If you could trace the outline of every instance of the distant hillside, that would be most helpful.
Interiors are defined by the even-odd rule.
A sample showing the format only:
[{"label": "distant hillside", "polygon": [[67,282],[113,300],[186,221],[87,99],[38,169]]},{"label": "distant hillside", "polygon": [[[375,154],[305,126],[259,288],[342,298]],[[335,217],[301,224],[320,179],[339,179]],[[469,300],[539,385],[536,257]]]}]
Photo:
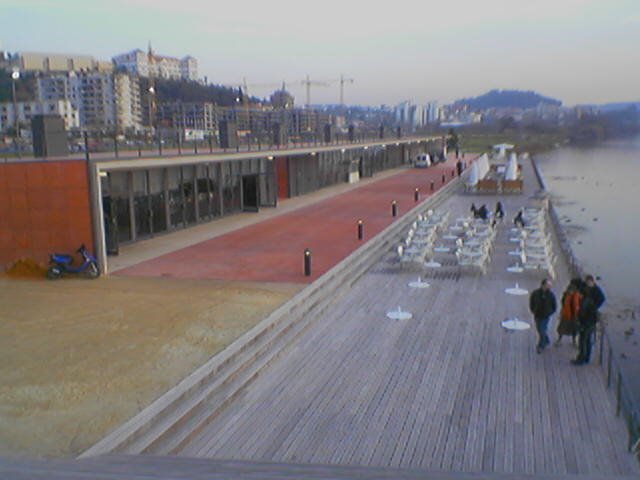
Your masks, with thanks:
[{"label": "distant hillside", "polygon": [[[231,106],[236,105],[236,99],[239,94],[239,90],[218,85],[204,85],[197,82],[181,80],[155,79],[155,87],[159,102],[166,102],[178,101],[187,102],[211,102],[221,106]],[[146,91],[148,87],[148,79],[140,78],[142,91]],[[257,98],[251,97],[250,102],[260,101]]]},{"label": "distant hillside", "polygon": [[614,111],[627,110],[634,107],[638,111],[640,111],[640,102],[620,102],[618,103],[610,103],[599,106],[599,109],[604,112],[610,112]]},{"label": "distant hillside", "polygon": [[466,105],[472,110],[477,111],[492,108],[536,108],[539,104],[556,105],[561,106],[561,101],[540,95],[532,91],[506,90],[494,90],[477,97],[461,99],[454,102],[454,106],[461,107]]}]

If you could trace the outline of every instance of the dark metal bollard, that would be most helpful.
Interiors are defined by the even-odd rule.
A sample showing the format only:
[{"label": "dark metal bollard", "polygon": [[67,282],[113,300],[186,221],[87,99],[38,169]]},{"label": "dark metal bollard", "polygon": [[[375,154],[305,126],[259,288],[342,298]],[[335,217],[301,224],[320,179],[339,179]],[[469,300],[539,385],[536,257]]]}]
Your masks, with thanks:
[{"label": "dark metal bollard", "polygon": [[197,139],[195,140],[194,141],[194,154],[198,155],[198,143]]},{"label": "dark metal bollard", "polygon": [[419,200],[419,188],[415,188],[414,195],[414,201],[417,203]]},{"label": "dark metal bollard", "polygon": [[393,217],[396,217],[397,215],[397,203],[394,199],[391,204],[391,212]]},{"label": "dark metal bollard", "polygon": [[138,157],[141,157],[142,151],[141,141],[137,143],[138,153]]},{"label": "dark metal bollard", "polygon": [[310,276],[311,274],[311,253],[310,251],[307,247],[304,251],[304,275],[306,276]]},{"label": "dark metal bollard", "polygon": [[88,133],[86,130],[83,132],[85,151],[85,157],[86,161],[89,161],[90,159],[89,146]]},{"label": "dark metal bollard", "polygon": [[446,181],[446,176],[444,173],[442,176],[442,183],[444,184]]},{"label": "dark metal bollard", "polygon": [[435,188],[435,183],[436,182],[432,181],[430,183],[430,190],[433,192]]},{"label": "dark metal bollard", "polygon": [[358,240],[362,240],[363,238],[363,221],[364,220],[360,219],[357,222],[357,232]]},{"label": "dark metal bollard", "polygon": [[451,173],[451,177],[454,178],[455,176],[456,171],[454,168]]}]

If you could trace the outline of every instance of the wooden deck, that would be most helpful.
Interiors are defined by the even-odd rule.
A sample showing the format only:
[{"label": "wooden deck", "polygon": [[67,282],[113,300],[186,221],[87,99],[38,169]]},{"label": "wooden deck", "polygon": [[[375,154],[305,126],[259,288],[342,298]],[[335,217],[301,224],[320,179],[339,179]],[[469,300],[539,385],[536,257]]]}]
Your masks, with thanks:
[{"label": "wooden deck", "polygon": [[[514,315],[529,321],[526,297],[512,297],[503,290],[517,282],[530,290],[537,287],[540,277],[505,272],[514,257],[508,257],[510,220],[518,206],[527,204],[538,186],[529,164],[525,164],[525,195],[501,197],[508,219],[501,225],[486,276],[476,276],[447,267],[427,277],[432,287],[415,291],[406,286],[418,273],[401,272],[392,252],[375,265],[283,354],[271,367],[260,375],[237,399],[177,453],[182,456],[223,459],[404,468],[435,471],[524,473],[539,475],[585,474],[632,475],[640,473],[636,460],[626,450],[626,429],[614,412],[599,366],[574,367],[568,362],[577,353],[567,342],[559,347],[550,346],[542,355],[535,354],[535,330],[509,333],[502,329],[499,322]],[[472,201],[493,208],[498,197],[455,195],[441,207],[450,211],[452,219],[467,214]],[[414,313],[410,321],[387,320],[386,311],[399,306]],[[568,275],[565,264],[556,263],[558,278],[554,289],[559,299]],[[441,255],[445,267],[453,263],[454,256]]]}]

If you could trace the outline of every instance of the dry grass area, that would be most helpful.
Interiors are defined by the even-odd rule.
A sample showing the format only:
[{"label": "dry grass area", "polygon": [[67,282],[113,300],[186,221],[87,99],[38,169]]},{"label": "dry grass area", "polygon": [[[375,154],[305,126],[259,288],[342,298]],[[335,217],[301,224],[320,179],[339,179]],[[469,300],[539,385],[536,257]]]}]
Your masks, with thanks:
[{"label": "dry grass area", "polygon": [[107,277],[96,280],[70,279],[51,281],[36,279],[15,279],[0,275],[0,456],[71,456],[80,453],[144,407],[250,328],[303,287],[299,285],[253,284],[207,281]]}]

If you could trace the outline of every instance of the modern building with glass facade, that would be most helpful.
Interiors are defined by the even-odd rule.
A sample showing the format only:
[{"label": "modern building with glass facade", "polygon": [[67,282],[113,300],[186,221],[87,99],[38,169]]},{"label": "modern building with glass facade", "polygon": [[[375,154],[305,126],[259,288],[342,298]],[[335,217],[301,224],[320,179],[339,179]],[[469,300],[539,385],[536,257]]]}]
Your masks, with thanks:
[{"label": "modern building with glass facade", "polygon": [[279,201],[308,194],[323,188],[348,182],[352,183],[381,171],[408,164],[420,153],[442,151],[442,139],[422,137],[359,143],[349,143],[275,150],[220,152],[175,156],[136,157],[123,159],[69,157],[50,159],[10,159],[0,164],[0,271],[19,259],[27,257],[45,264],[51,252],[74,252],[82,242],[97,254],[102,272],[108,273],[108,258],[135,242],[160,235],[166,235],[193,226],[245,211],[257,211],[264,208],[277,208]]}]

